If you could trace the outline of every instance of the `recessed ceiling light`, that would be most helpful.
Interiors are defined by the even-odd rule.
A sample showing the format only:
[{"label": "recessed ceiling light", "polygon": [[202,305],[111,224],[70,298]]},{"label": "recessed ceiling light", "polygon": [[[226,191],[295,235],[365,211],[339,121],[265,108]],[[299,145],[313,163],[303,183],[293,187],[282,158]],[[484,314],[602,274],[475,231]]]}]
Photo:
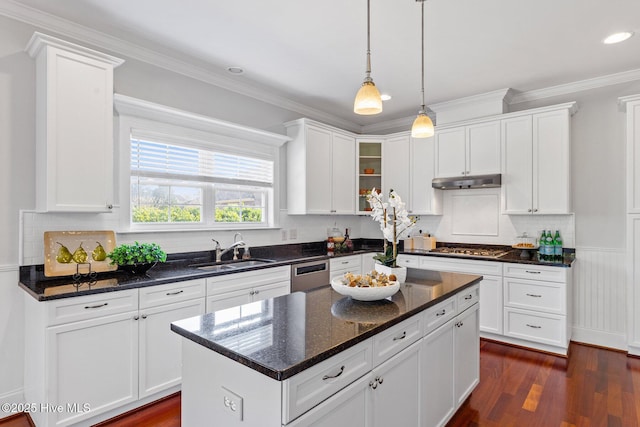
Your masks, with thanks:
[{"label": "recessed ceiling light", "polygon": [[624,32],[620,32],[612,34],[605,38],[603,41],[604,44],[613,44],[621,42],[626,40],[633,36],[634,32],[630,31],[622,31]]},{"label": "recessed ceiling light", "polygon": [[244,69],[240,67],[232,66],[231,67],[227,67],[227,71],[232,74],[239,75],[244,73]]},{"label": "recessed ceiling light", "polygon": [[381,100],[383,101],[387,101],[391,99],[392,98],[391,95],[386,94],[382,94],[381,96]]}]

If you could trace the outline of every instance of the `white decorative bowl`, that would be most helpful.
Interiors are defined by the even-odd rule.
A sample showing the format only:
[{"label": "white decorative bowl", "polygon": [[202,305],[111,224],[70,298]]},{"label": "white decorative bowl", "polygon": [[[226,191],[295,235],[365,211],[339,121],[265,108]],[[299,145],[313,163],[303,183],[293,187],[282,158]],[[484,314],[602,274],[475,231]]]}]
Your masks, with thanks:
[{"label": "white decorative bowl", "polygon": [[346,286],[346,280],[341,276],[332,278],[331,283],[332,289],[342,295],[349,296],[355,300],[364,301],[375,301],[387,298],[395,294],[400,288],[400,284],[398,281],[390,282],[390,284],[386,286],[372,287],[352,287]]}]

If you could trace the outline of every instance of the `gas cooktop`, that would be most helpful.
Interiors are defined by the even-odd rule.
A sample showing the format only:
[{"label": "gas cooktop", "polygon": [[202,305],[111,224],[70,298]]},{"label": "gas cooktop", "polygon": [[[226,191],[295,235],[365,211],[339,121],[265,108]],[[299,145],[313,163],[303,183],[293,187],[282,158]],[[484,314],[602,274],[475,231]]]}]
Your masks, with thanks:
[{"label": "gas cooktop", "polygon": [[510,252],[506,249],[495,248],[473,247],[450,247],[444,246],[431,250],[430,253],[435,254],[476,257],[487,258],[493,258],[491,259],[499,258]]}]

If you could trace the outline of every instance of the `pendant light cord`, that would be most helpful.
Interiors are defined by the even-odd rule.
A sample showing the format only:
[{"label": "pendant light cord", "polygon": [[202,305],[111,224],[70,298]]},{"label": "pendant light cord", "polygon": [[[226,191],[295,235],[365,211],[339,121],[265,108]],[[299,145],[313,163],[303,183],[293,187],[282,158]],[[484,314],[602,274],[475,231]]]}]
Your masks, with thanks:
[{"label": "pendant light cord", "polygon": [[425,107],[424,84],[424,73],[425,75],[424,68],[424,50],[425,52],[424,45],[424,6],[425,0],[421,0],[421,14],[422,18],[421,31],[421,48],[422,46],[421,53],[422,66],[421,85],[421,90],[422,102],[421,106],[422,110],[426,115]]},{"label": "pendant light cord", "polygon": [[370,49],[370,0],[367,0],[367,50],[366,79],[364,80],[368,81],[371,80],[370,76],[371,72]]}]

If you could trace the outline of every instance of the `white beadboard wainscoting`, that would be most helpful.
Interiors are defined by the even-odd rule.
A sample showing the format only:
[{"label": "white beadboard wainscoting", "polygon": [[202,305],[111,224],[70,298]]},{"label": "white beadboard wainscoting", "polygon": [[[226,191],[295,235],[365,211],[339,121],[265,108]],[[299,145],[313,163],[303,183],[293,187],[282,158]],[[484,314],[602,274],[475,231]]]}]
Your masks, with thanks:
[{"label": "white beadboard wainscoting", "polygon": [[[24,311],[23,304],[24,291],[17,286],[19,278],[17,265],[0,265],[0,362],[0,403],[19,403],[24,402],[23,383],[24,336],[23,325]],[[0,419],[13,414],[0,411]]]},{"label": "white beadboard wainscoting", "polygon": [[577,247],[573,278],[573,331],[572,340],[585,343],[623,350],[627,351],[626,324],[627,320],[626,281],[626,251],[622,249],[609,249],[582,247]]}]

